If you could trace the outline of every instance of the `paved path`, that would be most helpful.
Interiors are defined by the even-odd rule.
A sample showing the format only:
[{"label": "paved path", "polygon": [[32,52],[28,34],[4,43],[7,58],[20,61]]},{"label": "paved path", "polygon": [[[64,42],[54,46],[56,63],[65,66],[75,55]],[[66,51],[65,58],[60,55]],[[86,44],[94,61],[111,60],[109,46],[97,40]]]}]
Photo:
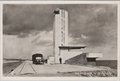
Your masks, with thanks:
[{"label": "paved path", "polygon": [[102,70],[100,68],[94,67],[83,66],[71,65],[65,64],[61,64],[47,65],[49,64],[42,65],[38,65],[32,64],[32,61],[26,61],[24,62],[20,65],[13,71],[8,75],[11,76],[17,75],[21,75],[25,74],[23,75],[28,74],[57,74],[59,72],[64,72],[79,71],[89,71]]}]

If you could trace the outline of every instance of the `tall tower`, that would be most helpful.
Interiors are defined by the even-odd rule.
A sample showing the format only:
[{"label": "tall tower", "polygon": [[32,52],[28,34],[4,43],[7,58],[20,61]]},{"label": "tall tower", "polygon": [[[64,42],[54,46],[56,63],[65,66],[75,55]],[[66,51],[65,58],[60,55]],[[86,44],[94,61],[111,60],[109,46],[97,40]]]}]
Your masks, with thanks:
[{"label": "tall tower", "polygon": [[55,63],[59,63],[60,53],[59,46],[68,46],[68,12],[65,10],[57,8],[58,9],[54,10],[54,15],[55,13],[54,17],[55,15],[54,20],[54,51],[55,59]]}]

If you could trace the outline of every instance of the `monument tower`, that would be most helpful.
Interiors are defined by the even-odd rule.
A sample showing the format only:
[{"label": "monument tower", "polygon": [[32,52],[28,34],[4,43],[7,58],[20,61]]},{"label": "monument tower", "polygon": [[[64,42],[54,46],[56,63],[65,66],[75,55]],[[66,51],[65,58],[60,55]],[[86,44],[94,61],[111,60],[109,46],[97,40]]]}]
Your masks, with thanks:
[{"label": "monument tower", "polygon": [[54,15],[55,13],[54,17],[55,15],[54,20],[54,51],[55,59],[55,63],[59,63],[60,54],[59,50],[59,46],[68,46],[68,12],[65,10],[57,8],[58,9],[54,10]]},{"label": "monument tower", "polygon": [[[54,48],[54,59],[55,57],[54,62],[57,63],[65,63],[70,59],[77,56],[81,56],[79,60],[80,60],[81,64],[83,64],[89,62],[89,59],[93,59],[92,60],[97,58],[102,56],[100,55],[102,54],[96,53],[87,53],[89,54],[84,53],[84,49],[87,47],[85,45],[81,45],[77,46],[71,45],[73,46],[68,45],[68,12],[65,10],[57,8],[58,9],[54,10],[54,26],[53,31],[54,29],[53,33],[54,32],[53,36],[54,34],[53,38],[54,42],[53,45],[54,43],[53,47],[54,46],[53,50]],[[62,62],[60,62],[60,59],[62,59]]]}]

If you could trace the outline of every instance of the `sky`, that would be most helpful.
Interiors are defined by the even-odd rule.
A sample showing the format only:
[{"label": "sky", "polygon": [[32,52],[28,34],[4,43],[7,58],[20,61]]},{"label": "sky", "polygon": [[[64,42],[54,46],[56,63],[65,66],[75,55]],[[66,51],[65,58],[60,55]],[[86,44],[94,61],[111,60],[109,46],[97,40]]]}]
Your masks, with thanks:
[{"label": "sky", "polygon": [[69,37],[69,45],[75,45],[73,46],[80,45],[86,45],[85,52],[88,52],[103,53],[103,57],[99,59],[104,60],[116,60],[117,58],[117,5],[115,4],[4,4],[3,9],[3,57],[6,58],[20,58],[31,59],[32,54],[36,53],[40,53],[44,54],[45,59],[46,58],[53,55],[53,30],[54,16],[53,11],[57,8],[61,8],[67,10],[69,15],[68,27]]}]

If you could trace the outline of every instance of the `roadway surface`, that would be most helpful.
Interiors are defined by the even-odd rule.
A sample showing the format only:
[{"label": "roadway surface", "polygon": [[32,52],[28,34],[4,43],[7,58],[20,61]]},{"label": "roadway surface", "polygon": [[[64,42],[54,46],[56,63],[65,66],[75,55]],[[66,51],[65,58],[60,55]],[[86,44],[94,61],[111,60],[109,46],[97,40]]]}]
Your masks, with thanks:
[{"label": "roadway surface", "polygon": [[88,71],[103,70],[101,69],[96,67],[84,66],[73,65],[63,64],[58,64],[50,65],[46,64],[42,65],[38,65],[32,64],[32,61],[26,61],[24,62],[15,69],[9,74],[7,75],[10,76],[31,76],[29,75],[34,76],[39,76],[37,75],[42,76],[53,76],[51,75],[55,76],[59,75],[57,74],[61,72],[66,72],[81,71]]}]

